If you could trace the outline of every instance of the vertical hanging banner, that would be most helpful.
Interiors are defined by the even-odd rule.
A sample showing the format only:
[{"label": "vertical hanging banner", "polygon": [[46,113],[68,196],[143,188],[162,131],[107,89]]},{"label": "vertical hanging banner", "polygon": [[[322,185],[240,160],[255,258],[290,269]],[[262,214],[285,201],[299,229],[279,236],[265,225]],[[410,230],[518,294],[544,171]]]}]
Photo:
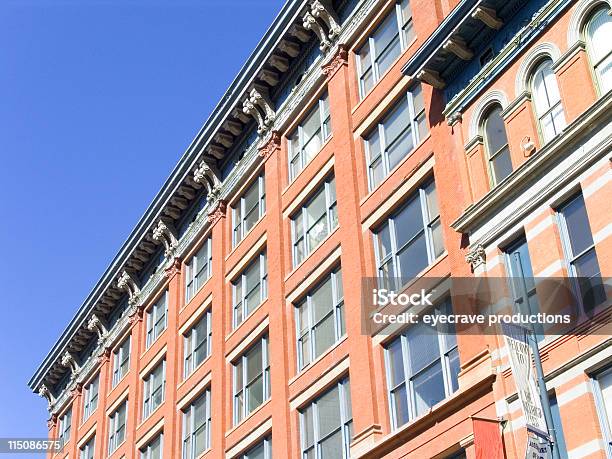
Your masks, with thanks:
[{"label": "vertical hanging banner", "polygon": [[505,324],[501,324],[506,346],[509,352],[509,359],[518,394],[526,421],[527,429],[547,439],[548,439],[548,432],[543,409],[533,370],[532,357],[531,349],[528,340],[530,331],[524,327],[513,324]]}]

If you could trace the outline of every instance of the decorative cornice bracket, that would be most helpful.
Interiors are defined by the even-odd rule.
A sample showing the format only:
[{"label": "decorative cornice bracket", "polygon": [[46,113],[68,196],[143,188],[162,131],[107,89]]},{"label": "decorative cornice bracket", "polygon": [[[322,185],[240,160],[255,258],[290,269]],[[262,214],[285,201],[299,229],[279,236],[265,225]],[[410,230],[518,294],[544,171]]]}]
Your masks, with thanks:
[{"label": "decorative cornice bracket", "polygon": [[165,257],[171,257],[178,243],[178,234],[172,222],[168,219],[161,218],[153,229],[152,234],[153,241],[158,244],[163,243],[165,247]]},{"label": "decorative cornice bracket", "polygon": [[465,258],[467,263],[470,264],[472,271],[474,271],[480,266],[486,264],[486,255],[484,247],[480,244],[477,244],[469,250]]},{"label": "decorative cornice bracket", "polygon": [[134,276],[127,270],[123,270],[117,280],[117,287],[127,293],[129,298],[128,301],[131,305],[138,301],[138,297],[140,293],[140,289],[136,281]]}]

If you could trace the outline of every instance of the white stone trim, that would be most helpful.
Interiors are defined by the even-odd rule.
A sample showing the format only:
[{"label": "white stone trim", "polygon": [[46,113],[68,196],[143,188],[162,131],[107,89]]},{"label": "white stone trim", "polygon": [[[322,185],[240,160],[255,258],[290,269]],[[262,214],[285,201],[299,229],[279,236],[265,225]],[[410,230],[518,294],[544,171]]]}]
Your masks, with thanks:
[{"label": "white stone trim", "polygon": [[163,417],[137,441],[135,446],[138,451],[152,440],[159,434],[163,432],[164,423],[164,419]]},{"label": "white stone trim", "polygon": [[208,310],[212,303],[212,294],[209,294],[204,300],[198,308],[192,313],[188,319],[179,329],[179,336],[184,334],[193,327],[194,324],[201,319],[205,312]]},{"label": "white stone trim", "polygon": [[610,182],[612,181],[612,172],[609,170],[596,179],[589,185],[583,188],[582,192],[584,199],[586,199],[598,191]]},{"label": "white stone trim", "polygon": [[271,431],[272,427],[272,418],[268,418],[263,423],[253,430],[233,446],[226,451],[225,457],[228,459],[234,458],[244,451],[246,451],[250,447],[255,445],[258,441],[262,440],[265,435]]},{"label": "white stone trim", "polygon": [[598,244],[602,242],[606,239],[611,235],[612,235],[612,223],[610,223],[593,235],[593,239],[595,244]]},{"label": "white stone trim", "polygon": [[163,360],[166,354],[167,350],[167,345],[166,343],[151,360],[139,373],[139,379],[143,379]]},{"label": "white stone trim", "polygon": [[570,48],[581,39],[582,29],[587,18],[596,7],[606,4],[612,9],[612,2],[609,0],[580,0],[577,4],[570,18],[568,27],[567,38],[567,46]]},{"label": "white stone trim", "polygon": [[504,110],[509,104],[506,94],[500,90],[494,89],[485,94],[474,107],[471,117],[469,125],[468,139],[470,139],[468,142],[475,138],[479,134],[482,115],[492,104],[499,103]]},{"label": "white stone trim", "polygon": [[106,410],[106,417],[110,416],[113,413],[126,401],[128,400],[129,392],[129,387],[126,387],[126,388],[123,393],[119,396],[117,398]]},{"label": "white stone trim", "polygon": [[295,288],[287,295],[286,300],[289,305],[292,305],[297,299],[301,297],[319,280],[324,276],[326,272],[330,271],[332,267],[340,261],[342,251],[339,245],[326,259],[308,274],[307,277],[302,280],[299,285]]},{"label": "white stone trim", "polygon": [[267,315],[266,318],[257,326],[233,349],[231,351],[226,357],[226,361],[229,365],[240,356],[245,353],[248,348],[256,342],[259,338],[265,334],[269,325],[269,318]]},{"label": "white stone trim", "polygon": [[526,238],[528,242],[533,240],[537,236],[555,223],[555,218],[551,215],[549,215],[540,222],[533,227],[528,231],[526,233]]},{"label": "white stone trim", "polygon": [[591,386],[590,382],[582,382],[577,384],[571,388],[562,393],[556,393],[557,403],[559,407],[566,404],[575,399],[591,392]]},{"label": "white stone trim", "polygon": [[524,92],[529,90],[528,85],[528,81],[534,68],[546,57],[551,58],[554,64],[561,56],[561,52],[555,43],[547,42],[539,44],[530,50],[523,58],[516,75],[515,86],[515,97],[519,97]]},{"label": "white stone trim", "polygon": [[595,439],[584,444],[568,452],[568,459],[580,459],[586,457],[599,451],[604,451],[605,446],[603,441],[600,439]]},{"label": "white stone trim", "polygon": [[348,356],[325,374],[316,380],[316,382],[289,401],[291,410],[295,410],[301,408],[311,400],[315,398],[327,388],[341,377],[345,373],[349,371],[349,358]]},{"label": "white stone trim", "polygon": [[534,275],[534,277],[539,278],[544,278],[553,276],[555,273],[559,273],[563,269],[565,265],[562,260],[556,260],[545,268],[539,272]]},{"label": "white stone trim", "polygon": [[267,240],[267,233],[264,233],[260,238],[248,251],[241,259],[226,275],[226,281],[230,282],[236,278],[246,267],[253,259],[261,253],[266,244]]},{"label": "white stone trim", "polygon": [[282,212],[283,218],[289,218],[297,209],[301,207],[306,200],[311,197],[314,192],[318,189],[326,178],[334,168],[335,158],[333,155],[319,170],[316,174],[306,185]]},{"label": "white stone trim", "polygon": [[196,398],[204,392],[211,384],[212,377],[211,372],[208,372],[201,381],[197,383],[194,387],[177,402],[177,410],[181,411]]}]

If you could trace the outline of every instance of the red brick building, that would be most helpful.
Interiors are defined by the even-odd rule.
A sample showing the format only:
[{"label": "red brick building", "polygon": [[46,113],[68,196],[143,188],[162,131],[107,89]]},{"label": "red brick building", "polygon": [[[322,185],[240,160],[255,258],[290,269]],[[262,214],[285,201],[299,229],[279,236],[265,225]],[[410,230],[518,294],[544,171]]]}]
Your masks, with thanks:
[{"label": "red brick building", "polygon": [[[498,335],[421,335],[417,326],[371,336],[362,331],[362,279],[399,277],[406,285],[421,277],[558,277],[604,279],[612,272],[611,152],[612,24],[609,2],[602,0],[289,0],[181,160],[147,212],[28,384],[50,402],[49,437],[64,439],[64,450],[48,457],[93,458],[400,458],[502,457],[474,431],[480,419],[493,424],[506,458],[524,457],[527,437],[525,422],[503,339]],[[562,458],[612,458],[612,361],[609,294],[571,334],[546,336],[538,343]],[[442,294],[434,308],[459,307]],[[513,301],[538,302],[536,289]]]}]

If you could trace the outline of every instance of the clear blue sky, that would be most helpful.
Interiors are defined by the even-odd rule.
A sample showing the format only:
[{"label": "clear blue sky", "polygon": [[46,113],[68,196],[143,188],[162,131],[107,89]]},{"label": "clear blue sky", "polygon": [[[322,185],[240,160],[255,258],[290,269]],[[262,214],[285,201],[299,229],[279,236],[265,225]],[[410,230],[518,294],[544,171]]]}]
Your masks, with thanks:
[{"label": "clear blue sky", "polygon": [[1,0],[0,5],[0,233],[3,260],[0,264],[1,309],[0,332],[0,436],[46,436],[46,402],[29,391],[26,383],[119,248],[281,7],[283,0]]}]

